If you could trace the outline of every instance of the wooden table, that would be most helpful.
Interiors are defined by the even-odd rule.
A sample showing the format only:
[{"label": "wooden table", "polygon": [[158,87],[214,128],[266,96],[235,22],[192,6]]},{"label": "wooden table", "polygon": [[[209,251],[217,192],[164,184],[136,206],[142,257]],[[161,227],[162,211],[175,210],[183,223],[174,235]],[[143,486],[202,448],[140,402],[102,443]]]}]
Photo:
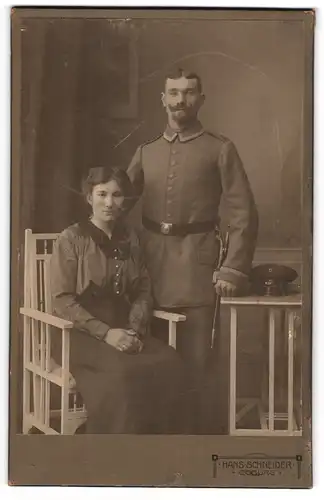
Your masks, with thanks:
[{"label": "wooden table", "polygon": [[[296,422],[294,407],[294,367],[295,361],[294,348],[297,332],[296,323],[300,318],[302,299],[300,294],[276,297],[252,296],[229,298],[222,298],[222,304],[230,307],[230,374],[229,403],[229,435],[255,436],[282,435],[296,436],[302,434],[301,425]],[[268,350],[266,363],[263,372],[262,398],[237,399],[237,346],[238,316],[240,308],[248,306],[262,307],[265,312]],[[287,363],[287,411],[279,413],[275,412],[275,369],[276,365],[275,346],[278,339],[276,332],[276,316],[279,310],[280,324],[280,337],[287,342],[287,353],[285,362]],[[259,428],[237,428],[239,423],[249,411],[257,409],[259,416]],[[277,428],[280,421],[281,429]],[[239,412],[237,406],[241,406]],[[283,428],[282,423],[286,423]]]}]

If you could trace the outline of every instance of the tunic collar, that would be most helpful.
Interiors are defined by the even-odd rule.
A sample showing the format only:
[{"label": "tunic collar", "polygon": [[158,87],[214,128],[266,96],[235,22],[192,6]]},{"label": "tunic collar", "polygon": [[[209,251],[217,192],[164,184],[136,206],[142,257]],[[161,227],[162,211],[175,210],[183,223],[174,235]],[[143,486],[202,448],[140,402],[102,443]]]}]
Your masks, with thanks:
[{"label": "tunic collar", "polygon": [[172,142],[178,137],[180,142],[186,142],[196,138],[200,136],[204,133],[204,129],[199,121],[197,121],[188,128],[181,131],[174,130],[168,124],[164,132],[163,136],[167,141]]}]

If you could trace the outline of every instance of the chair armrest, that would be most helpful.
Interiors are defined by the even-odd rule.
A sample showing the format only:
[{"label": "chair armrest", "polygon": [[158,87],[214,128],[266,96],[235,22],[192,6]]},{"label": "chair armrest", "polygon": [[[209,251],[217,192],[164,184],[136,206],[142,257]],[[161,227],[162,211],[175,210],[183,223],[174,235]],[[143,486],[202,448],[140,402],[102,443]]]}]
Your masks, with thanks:
[{"label": "chair armrest", "polygon": [[65,320],[53,315],[35,309],[22,307],[20,310],[21,314],[30,318],[41,321],[49,325],[62,329],[69,329],[73,328],[73,322]]},{"label": "chair armrest", "polygon": [[186,320],[186,316],[181,314],[173,313],[160,310],[154,310],[153,312],[153,316],[157,318],[163,319],[169,321],[177,322],[184,321]]},{"label": "chair armrest", "polygon": [[[65,320],[53,315],[44,312],[29,308],[20,307],[20,313],[25,316],[29,317],[33,319],[42,321],[52,326],[60,328],[69,328],[69,329],[73,327],[73,323],[69,321]],[[186,316],[181,314],[168,312],[159,310],[153,310],[153,316],[164,320],[178,322],[186,320]]]}]

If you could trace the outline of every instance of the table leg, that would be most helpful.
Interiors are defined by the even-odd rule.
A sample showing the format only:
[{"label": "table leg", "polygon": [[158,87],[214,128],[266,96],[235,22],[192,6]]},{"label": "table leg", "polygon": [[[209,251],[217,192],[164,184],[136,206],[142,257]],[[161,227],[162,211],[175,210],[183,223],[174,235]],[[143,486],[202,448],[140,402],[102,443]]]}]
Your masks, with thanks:
[{"label": "table leg", "polygon": [[289,311],[288,314],[288,431],[292,432],[294,429],[293,400],[294,388],[294,318],[295,314],[293,311]]},{"label": "table leg", "polygon": [[272,431],[274,430],[274,389],[275,389],[274,385],[275,377],[275,313],[274,309],[270,309],[269,314],[269,430]]},{"label": "table leg", "polygon": [[230,420],[229,425],[230,435],[236,431],[236,362],[237,354],[236,350],[237,332],[237,311],[236,307],[231,307],[230,310],[230,416],[229,414]]}]

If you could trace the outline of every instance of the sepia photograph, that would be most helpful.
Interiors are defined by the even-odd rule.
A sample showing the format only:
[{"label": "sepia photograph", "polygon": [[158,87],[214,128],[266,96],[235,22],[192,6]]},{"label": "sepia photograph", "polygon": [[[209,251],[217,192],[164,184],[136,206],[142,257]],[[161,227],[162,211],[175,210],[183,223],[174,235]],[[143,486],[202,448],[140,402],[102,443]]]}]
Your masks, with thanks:
[{"label": "sepia photograph", "polygon": [[312,306],[313,52],[315,14],[314,10],[189,9],[117,9],[19,8],[11,9],[12,79],[10,390],[9,483],[19,485],[230,486],[306,488],[312,486],[311,401]]}]

